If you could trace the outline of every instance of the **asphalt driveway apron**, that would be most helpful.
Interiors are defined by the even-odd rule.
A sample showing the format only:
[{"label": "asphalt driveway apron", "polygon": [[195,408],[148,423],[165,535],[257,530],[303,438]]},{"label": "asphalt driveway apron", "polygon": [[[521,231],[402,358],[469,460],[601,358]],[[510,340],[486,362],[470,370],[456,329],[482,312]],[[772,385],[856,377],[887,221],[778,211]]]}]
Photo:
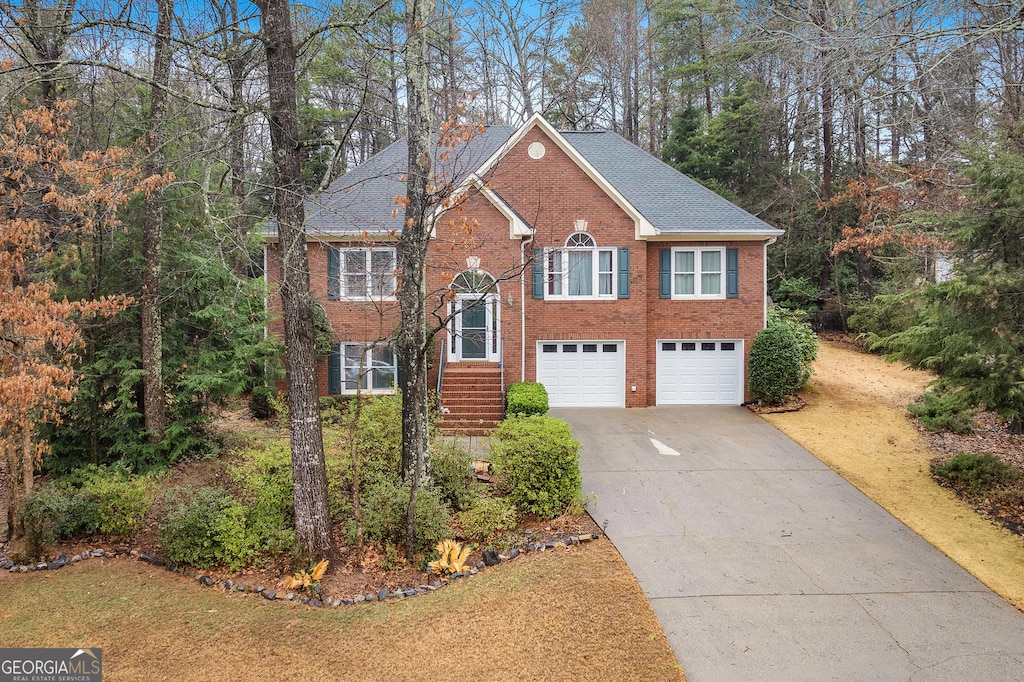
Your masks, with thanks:
[{"label": "asphalt driveway apron", "polygon": [[647,596],[690,682],[729,680],[1024,680],[1024,616],[779,431],[742,407],[666,407],[642,409],[553,409],[551,415],[569,421],[582,445],[583,492],[598,494],[588,509],[621,553]]}]

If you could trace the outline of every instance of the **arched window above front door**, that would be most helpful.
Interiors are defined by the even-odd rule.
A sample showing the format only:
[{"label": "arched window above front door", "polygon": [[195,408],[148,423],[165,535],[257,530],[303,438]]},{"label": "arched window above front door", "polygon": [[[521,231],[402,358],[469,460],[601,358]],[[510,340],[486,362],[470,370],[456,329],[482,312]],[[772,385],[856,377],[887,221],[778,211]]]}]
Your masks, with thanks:
[{"label": "arched window above front door", "polygon": [[480,270],[467,270],[458,274],[452,281],[451,287],[457,294],[494,294],[498,293],[498,287],[496,279],[487,272]]}]

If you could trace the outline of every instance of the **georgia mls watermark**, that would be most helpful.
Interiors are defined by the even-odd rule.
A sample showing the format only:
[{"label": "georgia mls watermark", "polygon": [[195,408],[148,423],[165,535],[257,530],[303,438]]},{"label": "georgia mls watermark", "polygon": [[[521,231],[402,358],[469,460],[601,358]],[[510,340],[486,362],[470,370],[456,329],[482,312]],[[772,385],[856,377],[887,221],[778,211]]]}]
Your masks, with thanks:
[{"label": "georgia mls watermark", "polygon": [[102,650],[98,648],[83,649],[65,648],[0,648],[0,682],[102,682]]}]

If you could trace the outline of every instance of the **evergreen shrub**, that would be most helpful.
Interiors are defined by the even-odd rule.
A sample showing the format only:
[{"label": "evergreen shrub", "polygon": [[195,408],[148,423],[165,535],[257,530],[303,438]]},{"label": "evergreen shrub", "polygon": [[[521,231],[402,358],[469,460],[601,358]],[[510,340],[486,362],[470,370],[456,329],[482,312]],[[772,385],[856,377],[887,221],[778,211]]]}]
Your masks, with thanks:
[{"label": "evergreen shrub", "polygon": [[579,442],[573,437],[569,425],[563,421],[545,416],[535,415],[528,417],[505,419],[492,434],[491,456],[496,475],[502,477],[509,491],[509,499],[521,510],[545,518],[552,518],[559,515],[570,505],[581,499],[581,476],[579,466]]},{"label": "evergreen shrub", "polygon": [[508,416],[521,416],[546,415],[549,408],[548,395],[544,386],[536,382],[518,382],[510,385],[506,392],[506,401],[507,405],[506,412]]}]

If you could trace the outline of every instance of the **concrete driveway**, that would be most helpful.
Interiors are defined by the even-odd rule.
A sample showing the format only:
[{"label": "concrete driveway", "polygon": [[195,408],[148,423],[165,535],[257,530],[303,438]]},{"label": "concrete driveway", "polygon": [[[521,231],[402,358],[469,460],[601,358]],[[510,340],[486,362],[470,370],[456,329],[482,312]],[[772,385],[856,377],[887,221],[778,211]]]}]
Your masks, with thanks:
[{"label": "concrete driveway", "polygon": [[674,652],[691,682],[730,680],[1000,680],[1024,680],[1024,616],[787,437],[740,406],[639,409],[552,409],[550,415],[569,421],[582,445],[583,492],[598,494],[588,509],[627,561],[664,628]]}]

